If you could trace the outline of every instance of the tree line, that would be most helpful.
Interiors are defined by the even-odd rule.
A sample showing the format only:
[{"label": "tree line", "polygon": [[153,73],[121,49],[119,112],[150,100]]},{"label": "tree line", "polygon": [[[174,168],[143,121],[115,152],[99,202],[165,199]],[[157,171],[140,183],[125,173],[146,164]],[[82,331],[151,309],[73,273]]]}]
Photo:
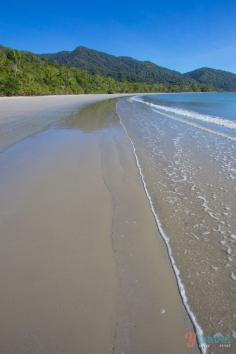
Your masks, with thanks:
[{"label": "tree line", "polygon": [[0,96],[28,95],[40,95],[63,94],[101,93],[123,93],[142,92],[146,93],[151,92],[170,92],[193,91],[208,91],[209,89],[206,85],[190,84],[183,84],[167,85],[155,83],[156,84],[150,84],[139,82],[117,81],[111,78],[97,75],[92,75],[85,71],[78,68],[73,68],[55,64],[50,62],[31,53],[13,50],[4,47],[0,47]]}]

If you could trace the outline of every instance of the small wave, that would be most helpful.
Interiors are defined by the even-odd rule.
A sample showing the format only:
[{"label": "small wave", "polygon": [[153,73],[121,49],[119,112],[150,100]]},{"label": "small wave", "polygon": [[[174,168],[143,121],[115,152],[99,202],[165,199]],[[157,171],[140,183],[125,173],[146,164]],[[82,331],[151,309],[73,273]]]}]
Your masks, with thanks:
[{"label": "small wave", "polygon": [[236,122],[219,117],[201,114],[196,112],[186,110],[178,108],[175,108],[164,106],[159,105],[144,101],[144,100],[135,96],[131,98],[131,100],[146,104],[152,107],[165,112],[171,113],[189,118],[193,120],[197,120],[217,125],[227,128],[236,130]]},{"label": "small wave", "polygon": [[[131,144],[134,155],[136,162],[137,167],[140,175],[144,190],[150,205],[151,210],[153,214],[157,227],[164,242],[166,246],[171,265],[175,276],[179,292],[184,306],[191,321],[196,332],[197,336],[203,336],[204,334],[203,330],[199,324],[197,320],[196,316],[191,309],[189,304],[188,299],[184,285],[181,277],[179,268],[178,268],[172,253],[172,249],[170,243],[170,239],[166,234],[163,228],[160,220],[155,210],[154,205],[149,192],[141,166],[139,160],[134,143],[128,132],[128,131],[119,114],[117,112],[118,118],[119,116],[120,123],[127,137]],[[199,349],[202,354],[206,354],[208,350],[206,346],[201,346],[199,342]],[[133,100],[133,97],[128,100]]]},{"label": "small wave", "polygon": [[[236,137],[231,136],[219,131],[214,130],[194,123],[185,119],[183,119],[175,117],[172,115],[165,113],[160,110],[159,110],[152,108],[153,112],[157,113],[163,116],[178,122],[181,123],[186,124],[194,128],[196,128],[211,134],[222,137],[228,140],[234,141],[235,142],[236,141]],[[135,97],[133,97],[128,100],[130,101],[136,101],[151,106],[152,104],[144,101]],[[156,105],[153,105],[154,106],[156,107]]]},{"label": "small wave", "polygon": [[205,127],[191,122],[180,118],[175,118],[175,117],[163,112],[159,111],[156,109],[152,109],[153,111],[154,112],[166,117],[173,120],[181,123],[186,124],[190,126],[201,130],[214,135],[222,137],[228,140],[234,141],[234,142],[236,141],[236,137],[231,136],[226,134],[219,131],[216,131],[212,129],[208,128]]}]

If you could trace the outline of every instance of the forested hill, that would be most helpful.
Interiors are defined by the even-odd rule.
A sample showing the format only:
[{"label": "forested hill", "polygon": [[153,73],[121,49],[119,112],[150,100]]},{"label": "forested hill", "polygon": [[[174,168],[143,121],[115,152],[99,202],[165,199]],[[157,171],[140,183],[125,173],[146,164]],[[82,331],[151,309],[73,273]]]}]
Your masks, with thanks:
[{"label": "forested hill", "polygon": [[92,74],[96,74],[107,77],[111,77],[118,81],[143,82],[151,84],[156,83],[167,85],[189,85],[194,84],[206,85],[215,90],[236,91],[236,74],[225,71],[207,68],[203,68],[184,74],[159,66],[151,62],[141,61],[128,57],[119,57],[83,47],[79,47],[72,51],[64,51],[52,54],[44,54],[43,57],[52,62],[72,67],[77,67],[85,70]]},{"label": "forested hill", "polygon": [[39,95],[62,94],[97,93],[111,93],[120,92],[124,93],[135,92],[169,92],[192,91],[205,91],[208,87],[194,84],[179,84],[171,85],[158,83],[150,84],[139,82],[117,81],[112,78],[93,75],[85,71],[78,68],[73,68],[49,62],[45,59],[31,53],[13,50],[0,46],[0,96],[11,95]]},{"label": "forested hill", "polygon": [[92,74],[96,74],[107,77],[111,77],[119,81],[139,82],[154,83],[169,84],[173,85],[178,84],[190,84],[194,82],[191,78],[186,78],[181,74],[175,71],[164,68],[150,62],[137,60],[129,57],[118,57],[94,50],[83,47],[79,47],[72,51],[65,51],[53,54],[44,54],[43,57],[55,63],[65,65],[71,67],[78,67],[87,71]]},{"label": "forested hill", "polygon": [[166,92],[199,91],[217,90],[226,91],[236,91],[236,74],[225,71],[208,68],[203,68],[184,74],[179,73],[156,65],[150,62],[143,62],[127,57],[118,57],[81,47],[71,52],[62,52],[54,54],[40,55],[10,49],[0,46],[0,95],[35,95],[84,93],[147,92]]},{"label": "forested hill", "polygon": [[226,91],[236,91],[236,74],[230,72],[208,68],[201,68],[196,70],[189,72],[184,75],[186,76],[184,77],[193,79],[197,81],[201,84],[205,84],[215,88],[219,90]]}]

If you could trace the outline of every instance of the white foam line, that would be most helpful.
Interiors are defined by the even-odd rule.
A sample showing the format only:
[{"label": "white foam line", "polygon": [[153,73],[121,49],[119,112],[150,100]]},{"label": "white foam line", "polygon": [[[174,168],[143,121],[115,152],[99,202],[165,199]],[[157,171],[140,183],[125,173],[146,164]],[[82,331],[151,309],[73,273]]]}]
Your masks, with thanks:
[{"label": "white foam line", "polygon": [[[137,155],[135,146],[121,118],[117,112],[118,118],[119,116],[120,123],[130,142],[132,147],[136,162],[136,164],[140,174],[145,193],[149,201],[152,213],[153,213],[156,224],[161,236],[165,243],[172,268],[173,268],[178,287],[179,292],[182,299],[182,301],[191,321],[196,332],[197,336],[203,336],[203,331],[198,322],[194,313],[192,312],[188,303],[188,299],[186,293],[182,280],[180,276],[180,272],[173,257],[171,248],[169,238],[165,233],[162,226],[160,221],[155,211],[153,203],[149,192],[147,186],[141,166]],[[207,347],[203,345],[203,346],[199,347],[200,351],[204,354],[208,353],[207,352]]]},{"label": "white foam line", "polygon": [[[185,120],[180,118],[176,118],[166,113],[162,112],[161,112],[155,107],[156,108],[152,108],[153,112],[157,113],[161,115],[169,118],[175,121],[188,125],[214,135],[222,137],[228,140],[230,140],[236,142],[236,137],[233,137],[228,135],[224,133],[218,132],[209,128],[204,127]],[[156,106],[156,105],[149,103],[146,102],[139,98],[133,97],[132,97],[128,100],[132,101],[136,101],[150,106]]]},{"label": "white foam line", "polygon": [[189,122],[180,118],[176,118],[166,113],[160,111],[156,109],[152,109],[154,112],[166,117],[167,117],[173,120],[181,123],[186,124],[195,128],[199,129],[208,133],[216,135],[232,141],[236,142],[236,137],[232,137],[226,134],[219,132],[217,132],[209,128],[206,128],[198,125],[191,122]]},{"label": "white foam line", "polygon": [[135,97],[131,97],[130,101],[135,101],[140,102],[152,107],[169,113],[173,113],[177,115],[185,116],[191,119],[198,120],[222,126],[231,129],[236,129],[236,123],[233,121],[219,117],[202,114],[195,112],[182,109],[178,108],[174,108],[166,106],[159,105],[144,101],[142,98],[138,98],[136,95]]}]

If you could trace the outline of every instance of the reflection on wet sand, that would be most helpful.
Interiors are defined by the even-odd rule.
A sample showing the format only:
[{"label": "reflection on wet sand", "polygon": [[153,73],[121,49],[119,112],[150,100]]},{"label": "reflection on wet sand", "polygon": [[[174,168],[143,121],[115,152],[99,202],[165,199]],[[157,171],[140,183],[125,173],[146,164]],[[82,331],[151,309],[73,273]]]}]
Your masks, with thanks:
[{"label": "reflection on wet sand", "polygon": [[[0,281],[1,285],[0,304],[1,321],[0,326],[0,352],[6,354],[42,354],[107,353],[154,354],[189,353],[185,341],[185,333],[194,330],[182,304],[164,246],[159,236],[140,178],[130,144],[115,113],[115,102],[109,101],[90,106],[58,123],[54,123],[48,130],[32,136],[4,151],[0,156]],[[199,353],[196,345],[190,353]]]}]

